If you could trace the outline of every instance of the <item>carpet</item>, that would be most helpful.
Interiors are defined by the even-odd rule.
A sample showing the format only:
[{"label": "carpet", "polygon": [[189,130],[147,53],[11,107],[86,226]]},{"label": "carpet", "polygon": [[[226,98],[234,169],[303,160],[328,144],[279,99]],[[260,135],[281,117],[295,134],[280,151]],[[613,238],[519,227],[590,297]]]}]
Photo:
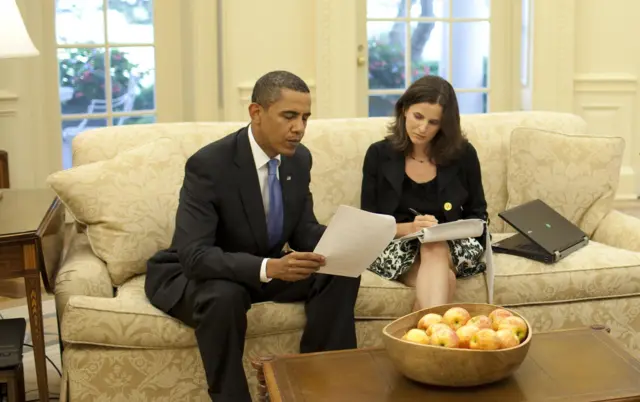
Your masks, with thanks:
[{"label": "carpet", "polygon": [[[61,359],[59,345],[59,337],[55,305],[55,301],[52,299],[43,301],[43,322],[45,346],[45,353],[58,368],[61,369]],[[25,346],[23,352],[23,361],[25,380],[25,388],[26,392],[25,399],[28,401],[38,401],[37,380],[33,351],[31,347]],[[26,304],[14,307],[0,309],[0,316],[3,318],[24,318],[27,322],[27,331],[25,337],[25,344],[32,344],[27,307]],[[58,397],[61,378],[51,362],[47,361],[47,373],[50,395]]]}]

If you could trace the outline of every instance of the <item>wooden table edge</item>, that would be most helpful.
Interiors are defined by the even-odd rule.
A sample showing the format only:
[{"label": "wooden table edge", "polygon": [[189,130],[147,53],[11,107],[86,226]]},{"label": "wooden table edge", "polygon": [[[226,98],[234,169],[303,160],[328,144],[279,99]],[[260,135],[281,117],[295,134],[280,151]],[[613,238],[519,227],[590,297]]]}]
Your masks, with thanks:
[{"label": "wooden table edge", "polygon": [[[276,360],[291,358],[307,358],[311,356],[321,354],[323,355],[345,353],[345,350],[336,350],[338,351],[319,352],[302,354],[298,353],[293,353],[274,356],[273,355],[260,357],[251,362],[252,367],[256,370],[256,376],[258,380],[258,402],[282,402],[282,394],[275,377],[273,366]],[[541,331],[533,334],[545,334],[585,330],[590,329],[596,331],[604,331],[610,334],[611,330],[607,325],[595,324],[589,326],[561,329],[546,331]],[[362,353],[368,351],[377,351],[385,349],[383,345],[380,347],[368,347],[355,349],[354,352]],[[637,399],[616,399],[620,401],[635,400]]]}]

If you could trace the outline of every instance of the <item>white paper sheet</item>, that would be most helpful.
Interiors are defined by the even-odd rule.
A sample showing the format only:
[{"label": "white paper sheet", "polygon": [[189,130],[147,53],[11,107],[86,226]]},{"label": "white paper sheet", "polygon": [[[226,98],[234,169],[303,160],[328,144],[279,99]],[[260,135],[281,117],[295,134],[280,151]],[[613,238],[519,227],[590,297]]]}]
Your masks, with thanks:
[{"label": "white paper sheet", "polygon": [[372,213],[341,204],[337,210],[314,251],[316,253],[326,257],[326,265],[320,269],[318,273],[352,277],[356,277],[362,274],[384,250],[393,239],[396,232],[396,223],[393,216]]}]

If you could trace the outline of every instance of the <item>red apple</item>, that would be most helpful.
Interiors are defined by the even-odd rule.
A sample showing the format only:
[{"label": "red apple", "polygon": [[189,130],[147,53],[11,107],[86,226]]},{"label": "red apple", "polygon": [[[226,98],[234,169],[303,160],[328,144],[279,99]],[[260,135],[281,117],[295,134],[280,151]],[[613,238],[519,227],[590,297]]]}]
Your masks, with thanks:
[{"label": "red apple", "polygon": [[500,340],[497,335],[496,332],[491,329],[481,329],[472,336],[470,343],[470,349],[479,350],[496,350],[500,348]]},{"label": "red apple", "polygon": [[490,329],[492,328],[491,321],[486,315],[479,315],[471,318],[467,324],[468,325],[474,325],[480,329]]},{"label": "red apple", "polygon": [[520,344],[520,340],[518,338],[511,329],[500,329],[496,334],[500,341],[500,349],[504,349],[514,347]]},{"label": "red apple", "polygon": [[428,345],[430,341],[428,336],[424,330],[413,328],[406,333],[401,339],[416,343]]},{"label": "red apple", "polygon": [[443,321],[448,325],[454,330],[456,330],[463,326],[468,322],[471,317],[468,311],[461,307],[452,307],[444,313],[443,317]]},{"label": "red apple", "polygon": [[460,327],[456,332],[457,337],[458,335],[459,341],[459,348],[469,348],[471,338],[481,329],[476,326],[467,324],[467,325]]},{"label": "red apple", "polygon": [[443,317],[441,315],[433,313],[429,313],[425,315],[418,321],[417,328],[422,329],[426,331],[430,326],[437,323],[441,323],[443,321]]},{"label": "red apple", "polygon": [[459,340],[457,335],[453,330],[440,328],[441,329],[436,329],[434,333],[430,336],[431,345],[444,347],[447,348],[457,348],[459,344]]},{"label": "red apple", "polygon": [[495,332],[499,329],[499,324],[501,320],[505,318],[513,315],[510,311],[503,309],[499,308],[494,310],[490,313],[489,317],[492,323],[492,328]]},{"label": "red apple", "polygon": [[525,321],[521,318],[516,316],[507,317],[500,321],[499,326],[499,330],[504,329],[510,329],[518,338],[521,343],[527,336],[527,325]]},{"label": "red apple", "polygon": [[453,332],[453,331],[447,324],[443,323],[437,323],[430,326],[429,327],[426,331],[427,335],[432,336],[434,332],[440,329],[448,330]]}]

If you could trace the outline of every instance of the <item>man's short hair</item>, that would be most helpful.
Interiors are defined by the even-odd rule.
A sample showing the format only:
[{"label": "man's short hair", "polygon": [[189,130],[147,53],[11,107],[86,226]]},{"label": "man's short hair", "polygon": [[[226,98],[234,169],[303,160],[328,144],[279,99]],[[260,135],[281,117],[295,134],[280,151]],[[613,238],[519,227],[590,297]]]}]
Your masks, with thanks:
[{"label": "man's short hair", "polygon": [[253,89],[251,101],[260,105],[266,109],[272,104],[280,99],[282,89],[287,89],[298,92],[305,93],[310,93],[308,86],[301,78],[294,74],[286,71],[272,71],[262,76],[255,84]]}]

